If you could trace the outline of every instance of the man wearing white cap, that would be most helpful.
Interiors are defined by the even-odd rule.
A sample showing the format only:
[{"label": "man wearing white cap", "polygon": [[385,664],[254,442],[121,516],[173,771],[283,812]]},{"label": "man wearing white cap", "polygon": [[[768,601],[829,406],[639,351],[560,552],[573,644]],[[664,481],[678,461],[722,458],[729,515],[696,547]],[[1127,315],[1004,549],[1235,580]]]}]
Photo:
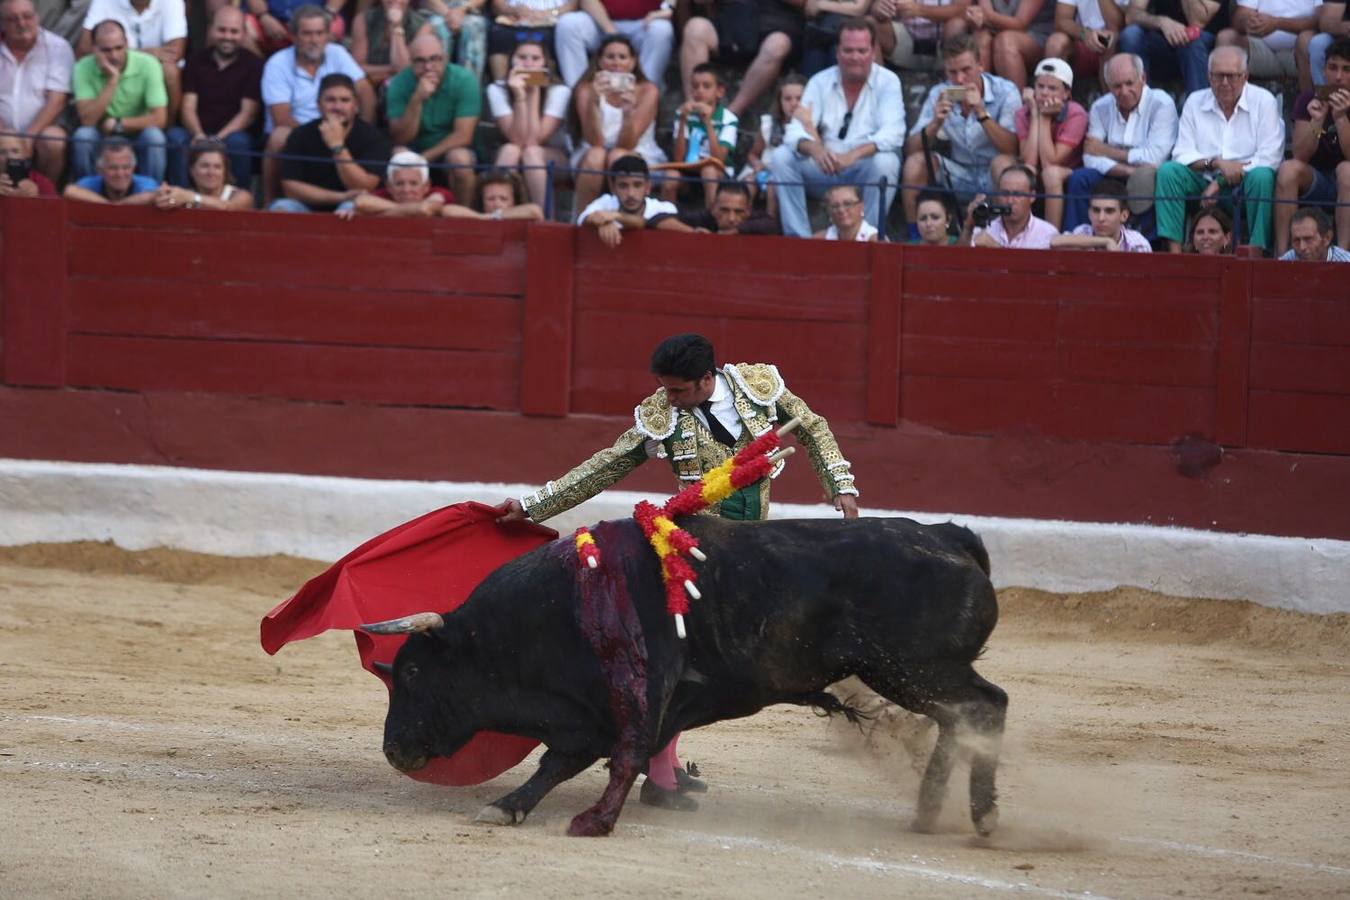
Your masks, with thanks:
[{"label": "man wearing white cap", "polygon": [[1082,146],[1088,127],[1087,110],[1069,98],[1074,79],[1072,67],[1060,58],[1046,58],[1034,68],[1034,86],[1025,90],[1023,107],[1017,111],[1015,122],[1021,162],[1039,174],[1045,194],[1045,219],[1058,230],[1062,224],[1065,187],[1073,169],[1082,165]]}]

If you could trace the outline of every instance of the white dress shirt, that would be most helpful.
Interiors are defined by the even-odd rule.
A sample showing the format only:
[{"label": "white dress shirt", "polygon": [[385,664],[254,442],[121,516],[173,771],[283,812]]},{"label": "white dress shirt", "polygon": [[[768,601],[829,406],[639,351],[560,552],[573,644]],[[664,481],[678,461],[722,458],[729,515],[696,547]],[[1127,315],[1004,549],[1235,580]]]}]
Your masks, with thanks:
[{"label": "white dress shirt", "polygon": [[[725,428],[734,440],[739,440],[744,427],[740,417],[734,406],[733,396],[726,382],[726,377],[720,371],[715,374],[715,387],[710,399],[712,413]],[[710,426],[708,420],[702,408],[696,407],[692,412],[706,429]]]},{"label": "white dress shirt", "polygon": [[144,11],[137,11],[128,0],[93,0],[83,26],[87,30],[92,30],[95,25],[110,19],[118,20],[124,27],[129,48],[140,50],[158,48],[174,40],[187,37],[187,20],[184,0],[151,0]]},{"label": "white dress shirt", "polygon": [[[1159,166],[1170,157],[1177,141],[1179,124],[1175,103],[1169,93],[1145,86],[1137,105],[1128,118],[1121,116],[1115,97],[1108,93],[1093,103],[1089,112],[1088,136],[1102,141],[1112,147],[1128,150],[1127,163],[1135,166],[1144,165]],[[1106,174],[1117,164],[1116,160],[1103,156],[1084,154],[1083,161],[1085,167]]]},{"label": "white dress shirt", "polygon": [[[905,133],[905,111],[900,79],[896,74],[875,63],[853,106],[846,135],[842,140],[837,136],[850,112],[840,79],[839,67],[835,65],[814,75],[805,86],[801,103],[812,109],[817,130],[827,149],[835,153],[846,152],[862,144],[873,143],[879,153],[900,151]],[[804,126],[795,117],[786,129],[784,143],[795,150],[799,142],[809,138]]]},{"label": "white dress shirt", "polygon": [[1244,170],[1260,167],[1278,168],[1283,160],[1285,141],[1285,128],[1278,101],[1268,90],[1248,84],[1244,87],[1231,118],[1225,118],[1211,89],[1196,91],[1187,98],[1180,120],[1178,139],[1171,158],[1186,166],[1201,159],[1215,158],[1244,162]]},{"label": "white dress shirt", "polygon": [[20,132],[26,132],[31,122],[46,104],[48,91],[70,94],[74,57],[71,47],[63,38],[42,28],[33,47],[29,51],[21,64],[8,46],[0,42],[0,119]]}]

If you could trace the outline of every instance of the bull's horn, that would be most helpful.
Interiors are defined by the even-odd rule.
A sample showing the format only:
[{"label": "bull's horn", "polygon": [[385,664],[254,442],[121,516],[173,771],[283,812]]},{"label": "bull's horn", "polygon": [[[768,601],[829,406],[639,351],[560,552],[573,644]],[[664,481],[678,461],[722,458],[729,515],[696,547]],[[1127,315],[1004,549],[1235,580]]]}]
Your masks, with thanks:
[{"label": "bull's horn", "polygon": [[360,629],[366,633],[383,635],[422,632],[442,627],[444,621],[439,613],[423,612],[401,618],[374,623],[359,625]]},{"label": "bull's horn", "polygon": [[780,438],[785,436],[795,430],[801,423],[800,417],[794,417],[777,430],[777,434]]},{"label": "bull's horn", "polygon": [[772,454],[769,458],[769,463],[776,463],[796,452],[796,448],[789,446],[781,449]]},{"label": "bull's horn", "polygon": [[372,664],[373,668],[379,672],[388,675],[392,675],[394,670],[393,664],[375,661]]}]

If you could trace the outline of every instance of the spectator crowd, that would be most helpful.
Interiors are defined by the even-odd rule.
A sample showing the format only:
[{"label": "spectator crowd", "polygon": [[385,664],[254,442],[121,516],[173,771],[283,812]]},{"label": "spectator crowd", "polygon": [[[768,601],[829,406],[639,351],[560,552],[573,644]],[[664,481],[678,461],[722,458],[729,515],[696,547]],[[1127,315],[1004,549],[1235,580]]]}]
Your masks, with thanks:
[{"label": "spectator crowd", "polygon": [[[191,11],[183,0],[0,0],[0,196],[56,196],[97,203],[367,216],[557,218],[570,192],[572,219],[614,247],[634,228],[1001,247],[1222,253],[1244,243],[1285,259],[1350,261],[1350,17],[1346,3],[1317,0],[330,0],[208,0]],[[932,85],[908,122],[904,86],[912,78]]]}]

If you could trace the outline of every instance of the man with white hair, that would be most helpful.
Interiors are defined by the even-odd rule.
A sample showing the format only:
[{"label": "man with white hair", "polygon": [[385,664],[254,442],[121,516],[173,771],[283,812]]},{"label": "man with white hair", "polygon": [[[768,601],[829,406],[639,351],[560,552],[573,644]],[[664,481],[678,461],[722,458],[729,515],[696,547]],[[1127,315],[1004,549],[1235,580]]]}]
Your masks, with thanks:
[{"label": "man with white hair", "polygon": [[431,184],[428,160],[412,150],[402,150],[393,155],[386,170],[385,187],[358,195],[355,200],[355,214],[366,216],[427,218],[440,216],[444,207],[456,199],[448,190]]},{"label": "man with white hair", "polygon": [[56,180],[65,164],[67,133],[58,123],[69,99],[74,58],[70,46],[57,35],[40,27],[36,8],[31,0],[3,0],[0,4],[0,32],[4,33],[0,46],[0,130],[10,130],[37,137],[32,155],[37,168],[49,179]]},{"label": "man with white hair", "polygon": [[1068,180],[1064,230],[1070,231],[1088,222],[1089,196],[1103,179],[1111,178],[1126,186],[1129,206],[1136,217],[1151,209],[1157,167],[1170,158],[1178,133],[1178,116],[1175,103],[1168,93],[1148,86],[1143,60],[1138,55],[1121,53],[1111,58],[1104,67],[1103,80],[1109,92],[1094,102],[1089,112],[1088,132],[1083,145],[1083,166],[1075,170]]},{"label": "man with white hair", "polygon": [[1269,250],[1273,243],[1272,208],[1276,171],[1284,156],[1285,128],[1278,101],[1269,91],[1248,83],[1247,53],[1239,47],[1224,46],[1209,54],[1210,88],[1189,95],[1180,118],[1178,138],[1171,159],[1159,168],[1156,183],[1157,234],[1168,241],[1171,252],[1182,253],[1186,199],[1200,195],[1206,200],[1230,202],[1235,191],[1241,189],[1244,214],[1249,227],[1251,243]]}]

